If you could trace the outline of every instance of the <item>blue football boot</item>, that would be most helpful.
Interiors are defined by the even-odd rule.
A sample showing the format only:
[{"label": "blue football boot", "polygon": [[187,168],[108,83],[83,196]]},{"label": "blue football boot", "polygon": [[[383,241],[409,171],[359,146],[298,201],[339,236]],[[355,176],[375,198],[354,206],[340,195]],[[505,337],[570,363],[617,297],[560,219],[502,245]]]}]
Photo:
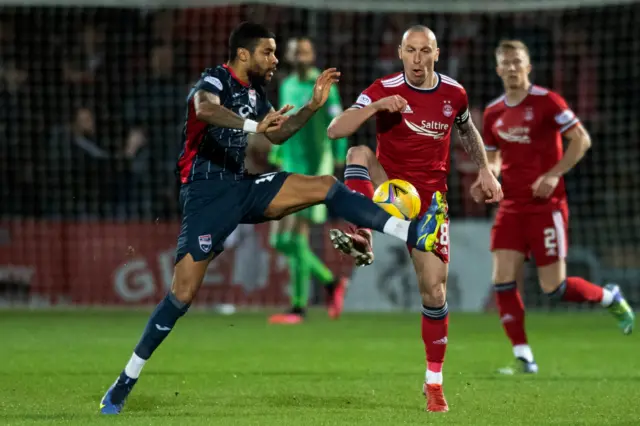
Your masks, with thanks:
[{"label": "blue football boot", "polygon": [[437,190],[432,197],[431,204],[421,219],[418,220],[416,231],[418,236],[415,248],[421,251],[428,252],[433,251],[435,245],[437,241],[439,231],[442,225],[446,223],[448,210],[446,202],[442,193]]},{"label": "blue football boot", "polygon": [[124,406],[126,399],[137,381],[137,379],[129,378],[123,371],[118,378],[107,391],[100,402],[100,410],[101,414],[113,415],[121,412]]}]

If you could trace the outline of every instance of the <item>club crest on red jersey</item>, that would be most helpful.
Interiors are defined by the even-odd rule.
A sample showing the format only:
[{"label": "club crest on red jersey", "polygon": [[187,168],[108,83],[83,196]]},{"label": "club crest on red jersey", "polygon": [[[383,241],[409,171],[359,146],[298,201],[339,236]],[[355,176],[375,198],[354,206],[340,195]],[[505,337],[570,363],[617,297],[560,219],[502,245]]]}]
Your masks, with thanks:
[{"label": "club crest on red jersey", "polygon": [[532,121],[534,118],[533,108],[532,107],[528,107],[525,109],[524,116],[524,120],[527,121]]},{"label": "club crest on red jersey", "polygon": [[256,92],[254,89],[250,89],[248,92],[248,96],[250,105],[253,109],[254,108],[256,107],[257,97]]},{"label": "club crest on red jersey", "polygon": [[448,101],[444,101],[445,103],[443,107],[443,115],[446,117],[451,117],[451,116],[453,113],[453,108],[450,103],[450,101],[446,100]]}]

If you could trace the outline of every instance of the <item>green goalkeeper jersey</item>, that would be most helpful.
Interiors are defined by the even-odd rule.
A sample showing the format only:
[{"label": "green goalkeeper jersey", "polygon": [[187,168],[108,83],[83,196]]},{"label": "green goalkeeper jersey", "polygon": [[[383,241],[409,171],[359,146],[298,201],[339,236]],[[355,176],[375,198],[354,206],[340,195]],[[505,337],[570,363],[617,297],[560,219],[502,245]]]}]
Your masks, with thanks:
[{"label": "green goalkeeper jersey", "polygon": [[[340,97],[336,86],[332,86],[329,95],[327,103],[294,135],[284,145],[273,145],[270,155],[270,162],[279,166],[286,171],[310,175],[333,174],[334,163],[344,163],[347,149],[347,141],[345,137],[332,142],[327,136],[327,129],[332,119],[342,112]],[[296,73],[289,75],[281,84],[279,90],[279,100],[281,105],[289,104],[298,109],[303,106],[311,99],[316,78],[320,75],[320,70],[313,68],[308,71],[306,80],[301,80]]]}]

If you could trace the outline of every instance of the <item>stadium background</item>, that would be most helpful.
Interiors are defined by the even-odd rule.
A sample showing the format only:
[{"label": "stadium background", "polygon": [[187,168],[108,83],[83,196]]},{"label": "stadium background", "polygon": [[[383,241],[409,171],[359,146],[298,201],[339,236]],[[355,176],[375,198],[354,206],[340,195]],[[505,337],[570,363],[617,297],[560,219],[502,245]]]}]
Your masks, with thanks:
[{"label": "stadium background", "polygon": [[[397,2],[392,6],[374,0],[349,3],[323,2],[325,9],[309,2],[309,8],[256,4],[243,4],[188,8],[185,1],[180,9],[93,7],[90,0],[69,6],[64,2],[43,2],[51,6],[6,6],[0,9],[0,296],[3,305],[144,305],[156,302],[170,284],[178,220],[177,191],[173,172],[183,124],[185,95],[203,68],[225,61],[228,32],[239,22],[249,19],[267,24],[277,35],[280,48],[291,36],[310,35],[315,39],[319,66],[338,66],[343,73],[339,89],[346,108],[373,79],[398,69],[396,47],[403,29],[416,22],[431,26],[438,37],[442,55],[436,69],[460,81],[467,89],[475,121],[480,126],[483,106],[502,92],[494,70],[493,48],[502,37],[519,38],[529,45],[534,66],[533,82],[561,92],[592,134],[593,147],[584,161],[566,178],[572,212],[570,270],[595,282],[614,281],[622,285],[633,303],[640,303],[640,152],[637,99],[640,94],[640,4],[616,1],[599,6],[576,8],[580,1],[520,2],[513,11],[503,2]],[[460,147],[453,143],[449,196],[454,234],[450,307],[477,311],[490,302],[490,257],[486,248],[492,210],[472,204],[466,190],[475,176],[474,167]],[[286,304],[287,271],[285,262],[267,247],[268,225],[242,229],[235,247],[212,264],[198,301],[205,305],[229,303],[259,307]],[[416,304],[411,270],[403,251],[385,238],[376,244],[380,266],[358,271],[348,308],[405,309]],[[314,229],[313,246],[335,270],[349,275],[351,267],[328,247],[325,229]],[[547,307],[529,270],[526,297],[529,307]],[[272,102],[277,105],[277,85],[289,70],[280,49],[281,69],[269,89]],[[375,144],[372,126],[351,137],[350,144]],[[264,151],[250,158],[254,171],[269,170]]]}]

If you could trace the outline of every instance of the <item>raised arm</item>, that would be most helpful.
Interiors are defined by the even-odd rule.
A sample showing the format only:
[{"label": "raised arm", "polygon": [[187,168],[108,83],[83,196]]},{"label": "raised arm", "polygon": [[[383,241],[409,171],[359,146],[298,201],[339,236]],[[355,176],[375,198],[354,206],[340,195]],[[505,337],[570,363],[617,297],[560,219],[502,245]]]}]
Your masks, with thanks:
[{"label": "raised arm", "polygon": [[272,131],[266,131],[265,136],[274,144],[282,144],[303,127],[308,121],[327,101],[330,92],[331,86],[339,81],[340,73],[334,68],[329,68],[322,72],[315,82],[312,99],[295,113],[289,116],[287,121],[283,123],[279,129]]},{"label": "raised arm", "polygon": [[336,139],[349,136],[356,132],[369,118],[382,111],[393,112],[397,112],[402,110],[407,106],[407,101],[399,95],[394,95],[382,98],[374,102],[366,95],[361,95],[356,104],[333,119],[327,130],[327,134],[330,139]]},{"label": "raised arm", "polygon": [[370,117],[374,116],[378,112],[372,104],[362,108],[349,108],[333,119],[327,129],[327,134],[330,139],[337,139],[350,136],[358,130]]},{"label": "raised arm", "polygon": [[194,105],[196,117],[199,120],[215,126],[234,129],[241,129],[249,133],[256,133],[275,132],[280,130],[288,119],[283,115],[293,107],[286,106],[277,111],[271,111],[259,122],[252,120],[243,118],[221,105],[219,96],[210,92],[203,90],[198,90],[194,95]]},{"label": "raised arm", "polygon": [[270,131],[265,133],[265,137],[272,143],[278,145],[282,144],[285,142],[305,125],[312,116],[316,113],[317,107],[307,104],[294,113],[288,116],[288,120],[276,131]]}]

